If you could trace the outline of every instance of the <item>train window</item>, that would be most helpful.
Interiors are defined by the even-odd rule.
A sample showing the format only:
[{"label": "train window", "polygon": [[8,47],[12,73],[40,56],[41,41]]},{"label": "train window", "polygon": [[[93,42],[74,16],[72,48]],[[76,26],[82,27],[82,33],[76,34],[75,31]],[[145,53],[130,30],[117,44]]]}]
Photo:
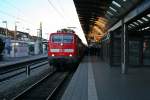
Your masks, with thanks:
[{"label": "train window", "polygon": [[71,35],[66,35],[68,36],[63,36],[63,43],[72,43],[73,41],[73,36]]},{"label": "train window", "polygon": [[62,41],[62,35],[53,35],[52,38],[52,42],[57,43],[63,42]]},{"label": "train window", "polygon": [[52,42],[57,43],[62,43],[60,42],[67,43],[72,43],[73,41],[73,36],[71,35],[63,35],[65,36],[61,35],[53,35],[51,38]]}]

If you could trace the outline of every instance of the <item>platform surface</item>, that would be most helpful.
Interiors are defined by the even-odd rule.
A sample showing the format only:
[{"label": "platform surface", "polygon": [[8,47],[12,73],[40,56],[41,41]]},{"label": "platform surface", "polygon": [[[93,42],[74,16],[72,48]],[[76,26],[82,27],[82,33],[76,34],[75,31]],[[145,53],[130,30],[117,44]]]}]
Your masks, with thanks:
[{"label": "platform surface", "polygon": [[150,100],[150,68],[146,67],[134,68],[129,68],[128,74],[124,75],[125,74],[121,74],[121,68],[119,67],[111,67],[107,64],[102,61],[101,60],[101,59],[95,56],[88,56],[84,57],[83,61],[79,66],[73,77],[66,90],[63,96],[62,95],[62,100]]},{"label": "platform surface", "polygon": [[14,64],[28,61],[38,59],[45,57],[47,57],[47,54],[41,54],[39,55],[33,55],[22,57],[9,57],[5,58],[1,61],[0,62],[0,67],[2,67]]}]

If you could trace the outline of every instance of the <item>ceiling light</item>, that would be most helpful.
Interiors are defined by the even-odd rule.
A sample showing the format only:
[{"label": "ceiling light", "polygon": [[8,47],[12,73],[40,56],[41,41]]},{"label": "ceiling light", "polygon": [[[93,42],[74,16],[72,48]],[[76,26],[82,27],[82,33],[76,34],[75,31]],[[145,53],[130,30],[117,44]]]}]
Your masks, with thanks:
[{"label": "ceiling light", "polygon": [[148,21],[148,19],[144,17],[141,18],[145,21]]},{"label": "ceiling light", "polygon": [[133,24],[129,24],[134,27],[136,26]]},{"label": "ceiling light", "polygon": [[126,0],[122,0],[125,2],[126,2]]},{"label": "ceiling light", "polygon": [[142,28],[142,31],[146,29]]},{"label": "ceiling light", "polygon": [[129,24],[128,28],[132,28]]},{"label": "ceiling light", "polygon": [[150,17],[150,14],[147,14],[148,17]]},{"label": "ceiling light", "polygon": [[140,23],[142,24],[144,23],[140,20],[136,20]]},{"label": "ceiling light", "polygon": [[136,22],[132,22],[136,25],[140,25]]},{"label": "ceiling light", "polygon": [[150,27],[145,27],[145,29],[149,29]]},{"label": "ceiling light", "polygon": [[111,7],[108,7],[115,12],[117,12],[117,10]]},{"label": "ceiling light", "polygon": [[112,16],[114,15],[111,13],[112,12],[107,11],[107,13]]},{"label": "ceiling light", "polygon": [[115,6],[120,7],[122,6],[118,3],[114,1],[112,1],[112,4],[117,5]]}]

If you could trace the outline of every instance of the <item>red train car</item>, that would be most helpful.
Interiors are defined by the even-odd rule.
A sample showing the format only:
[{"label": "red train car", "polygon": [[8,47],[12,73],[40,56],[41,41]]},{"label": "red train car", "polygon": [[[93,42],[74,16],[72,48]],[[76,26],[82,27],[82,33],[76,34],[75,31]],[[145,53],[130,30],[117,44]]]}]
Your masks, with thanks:
[{"label": "red train car", "polygon": [[[49,38],[48,45],[48,54],[49,64],[55,66],[59,69],[64,69],[64,67],[73,67],[72,65],[75,65],[79,63],[79,62],[83,56],[85,50],[85,46],[80,39],[73,31],[69,32],[58,31],[60,32],[52,33],[51,33]],[[73,64],[71,65],[69,64]],[[68,65],[70,66],[67,66]]]}]

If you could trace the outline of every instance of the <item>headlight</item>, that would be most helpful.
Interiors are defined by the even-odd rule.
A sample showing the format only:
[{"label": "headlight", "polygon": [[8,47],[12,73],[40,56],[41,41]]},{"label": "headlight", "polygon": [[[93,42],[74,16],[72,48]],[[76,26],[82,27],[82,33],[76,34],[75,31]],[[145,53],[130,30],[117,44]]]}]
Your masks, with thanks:
[{"label": "headlight", "polygon": [[72,54],[68,55],[71,57],[72,57]]}]

